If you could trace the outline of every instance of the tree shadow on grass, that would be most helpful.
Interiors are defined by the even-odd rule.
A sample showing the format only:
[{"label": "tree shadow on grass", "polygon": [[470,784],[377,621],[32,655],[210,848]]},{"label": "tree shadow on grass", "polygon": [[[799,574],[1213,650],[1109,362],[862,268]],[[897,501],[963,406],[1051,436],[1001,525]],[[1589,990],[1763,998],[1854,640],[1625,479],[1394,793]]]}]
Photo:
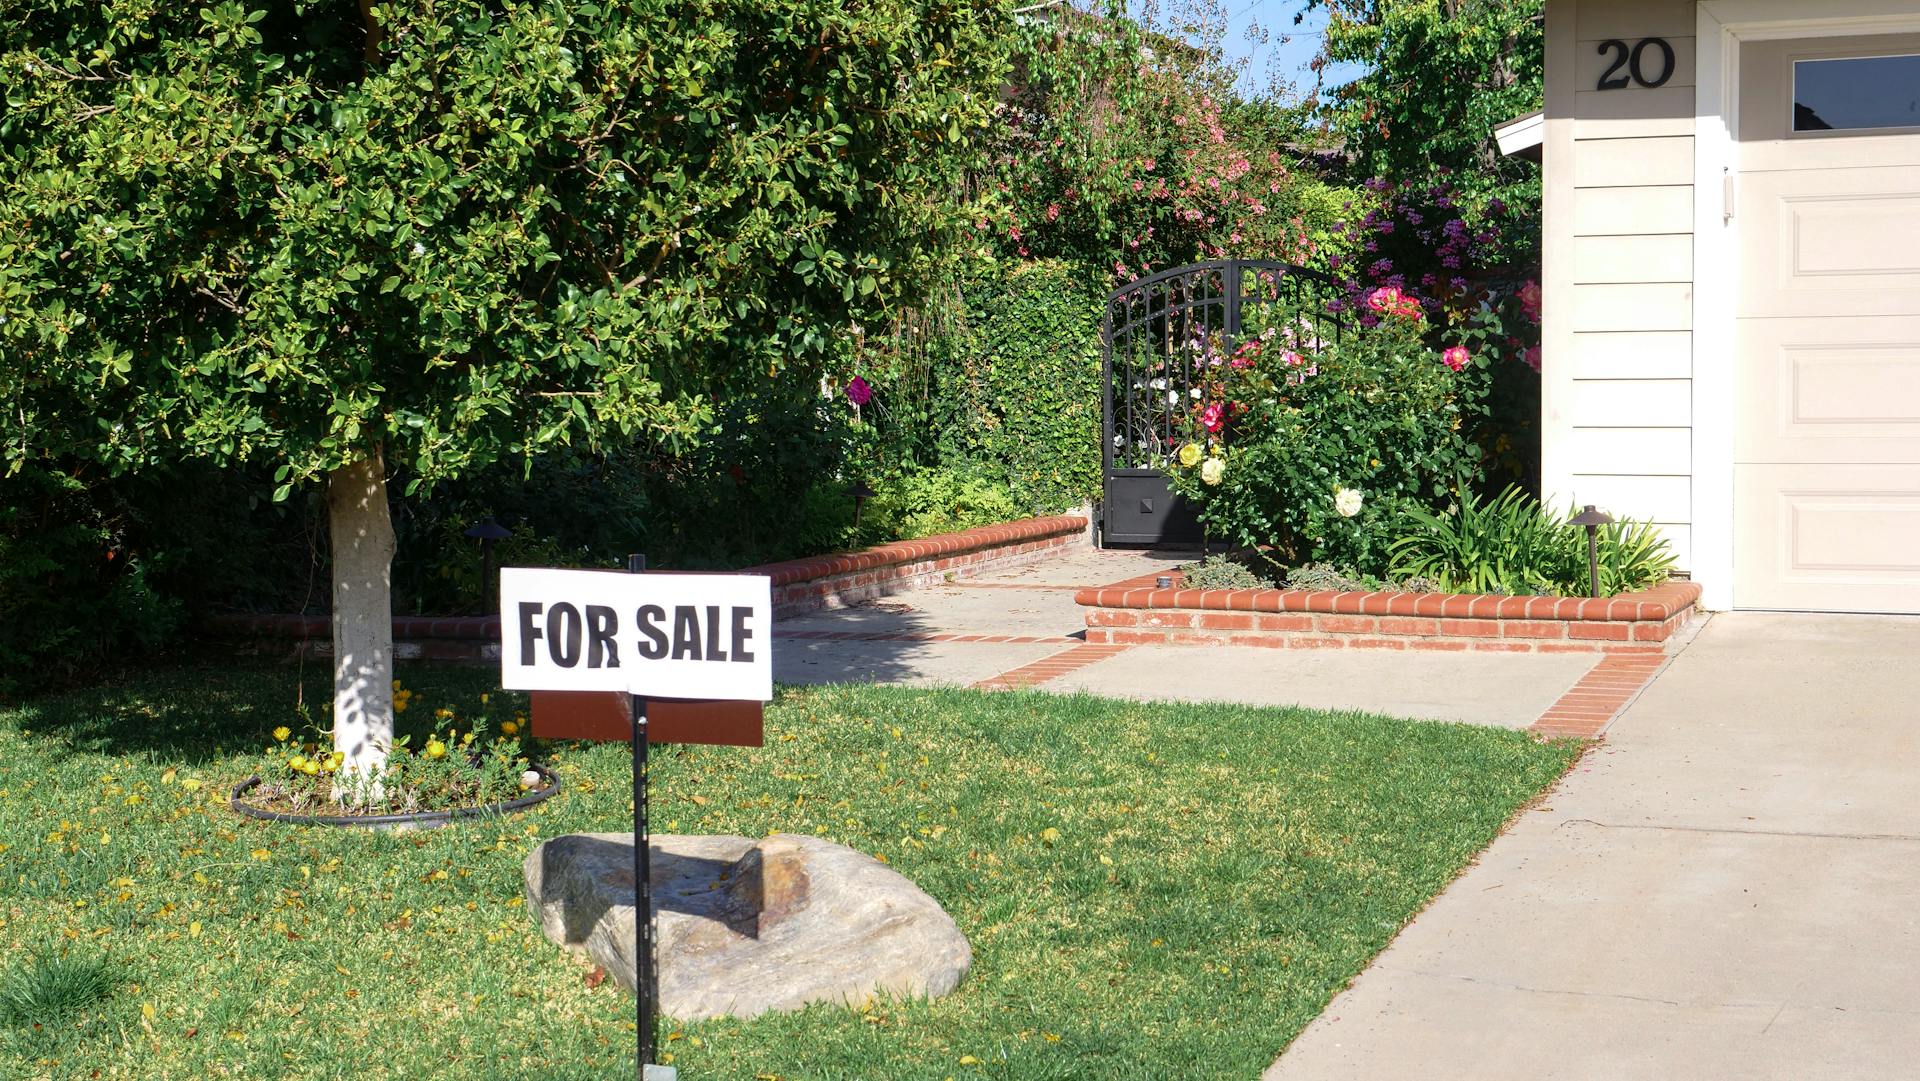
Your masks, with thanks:
[{"label": "tree shadow on grass", "polygon": [[[70,750],[141,759],[155,765],[195,766],[268,746],[280,725],[313,740],[331,724],[332,678],[329,662],[222,657],[204,654],[177,662],[123,671],[90,686],[46,695],[0,710],[16,726],[40,738],[58,740]],[[433,705],[446,700],[475,708],[480,692],[499,694],[497,669],[478,666],[402,664],[398,670],[404,682],[420,684],[421,705],[396,719],[396,736],[411,736],[416,746],[433,724]],[[511,716],[512,701],[508,698],[491,712]]]},{"label": "tree shadow on grass", "polygon": [[[57,740],[73,751],[135,757],[156,765],[194,766],[268,746],[275,727],[288,726],[297,738],[322,741],[332,721],[332,660],[322,657],[276,659],[230,656],[210,646],[168,663],[121,670],[88,685],[0,707],[0,717],[40,738]],[[819,634],[824,616],[835,638],[791,638],[776,630],[775,658],[782,683],[894,682],[922,675],[929,650],[927,621],[907,603],[891,598],[872,604],[816,614],[806,625]],[[396,718],[396,736],[411,736],[417,746],[432,727],[437,708],[453,708],[465,723],[484,709],[496,724],[526,706],[524,696],[500,691],[496,666],[399,661],[397,677],[413,692],[413,706]],[[494,700],[490,708],[477,701],[482,692]]]}]

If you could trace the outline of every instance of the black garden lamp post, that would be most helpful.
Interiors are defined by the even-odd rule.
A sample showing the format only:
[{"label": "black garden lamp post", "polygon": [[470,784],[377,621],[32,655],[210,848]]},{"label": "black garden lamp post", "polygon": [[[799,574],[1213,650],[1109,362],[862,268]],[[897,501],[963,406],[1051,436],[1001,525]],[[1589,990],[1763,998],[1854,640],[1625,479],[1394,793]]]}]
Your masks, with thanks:
[{"label": "black garden lamp post", "polygon": [[851,486],[849,490],[855,502],[855,515],[853,524],[857,528],[860,524],[864,501],[875,496],[879,493],[863,480],[858,480]]},{"label": "black garden lamp post", "polygon": [[1590,596],[1597,598],[1600,593],[1597,560],[1597,538],[1599,528],[1613,522],[1612,518],[1592,505],[1587,505],[1581,512],[1570,520],[1572,524],[1584,527],[1587,533],[1590,580]]},{"label": "black garden lamp post", "polygon": [[464,531],[465,535],[480,540],[483,560],[482,589],[484,611],[491,611],[496,607],[493,603],[497,586],[494,574],[494,546],[497,541],[510,537],[512,532],[496,522],[493,516],[489,515],[473,526]]}]

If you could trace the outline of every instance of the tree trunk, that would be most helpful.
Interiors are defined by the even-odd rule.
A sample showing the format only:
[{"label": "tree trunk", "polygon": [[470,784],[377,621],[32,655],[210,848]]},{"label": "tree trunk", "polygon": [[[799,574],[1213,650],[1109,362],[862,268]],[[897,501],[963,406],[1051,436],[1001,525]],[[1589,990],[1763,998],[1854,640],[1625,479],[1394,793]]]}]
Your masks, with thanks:
[{"label": "tree trunk", "polygon": [[367,458],[335,469],[328,478],[328,501],[333,577],[332,630],[335,672],[333,748],[345,757],[335,789],[335,799],[377,797],[381,790],[381,777],[393,740],[393,654],[390,576],[395,544],[381,452],[377,446]]}]

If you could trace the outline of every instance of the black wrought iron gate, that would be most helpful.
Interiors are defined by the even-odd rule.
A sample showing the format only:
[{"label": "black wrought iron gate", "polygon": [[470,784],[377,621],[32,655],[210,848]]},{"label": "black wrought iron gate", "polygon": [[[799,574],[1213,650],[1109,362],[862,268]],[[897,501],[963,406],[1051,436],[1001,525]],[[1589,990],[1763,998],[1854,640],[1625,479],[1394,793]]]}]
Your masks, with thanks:
[{"label": "black wrought iron gate", "polygon": [[1183,545],[1201,542],[1205,534],[1192,509],[1170,490],[1164,468],[1188,436],[1198,394],[1196,374],[1208,358],[1232,354],[1252,310],[1277,306],[1310,323],[1308,332],[1338,334],[1341,320],[1328,305],[1338,299],[1335,280],[1317,271],[1277,262],[1232,260],[1180,266],[1131,283],[1109,294],[1103,329],[1104,363],[1102,545]]}]

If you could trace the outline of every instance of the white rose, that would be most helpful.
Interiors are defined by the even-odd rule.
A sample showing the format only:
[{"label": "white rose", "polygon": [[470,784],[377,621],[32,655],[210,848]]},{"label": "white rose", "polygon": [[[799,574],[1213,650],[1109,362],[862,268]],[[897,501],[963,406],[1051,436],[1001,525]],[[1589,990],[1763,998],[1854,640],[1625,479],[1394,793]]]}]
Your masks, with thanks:
[{"label": "white rose", "polygon": [[1361,511],[1364,500],[1362,493],[1357,490],[1342,488],[1337,488],[1335,494],[1335,508],[1341,516],[1349,518],[1353,517]]},{"label": "white rose", "polygon": [[1200,466],[1200,475],[1203,482],[1210,486],[1217,486],[1223,479],[1225,463],[1223,459],[1216,457],[1210,457]]}]

